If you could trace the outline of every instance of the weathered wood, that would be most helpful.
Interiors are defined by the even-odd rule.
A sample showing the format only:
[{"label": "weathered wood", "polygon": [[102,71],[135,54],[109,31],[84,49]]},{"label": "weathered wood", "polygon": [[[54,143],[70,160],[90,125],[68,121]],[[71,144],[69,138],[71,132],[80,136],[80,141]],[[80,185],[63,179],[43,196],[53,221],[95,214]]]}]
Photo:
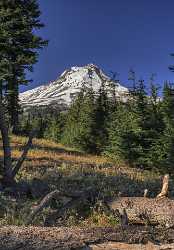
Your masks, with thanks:
[{"label": "weathered wood", "polygon": [[148,191],[148,189],[145,189],[144,192],[144,197],[147,197]]},{"label": "weathered wood", "polygon": [[144,245],[142,244],[132,244],[120,243],[106,242],[108,243],[98,244],[90,245],[86,250],[120,250],[173,250],[174,248],[174,244],[167,244],[157,245],[150,242]]},{"label": "weathered wood", "polygon": [[150,224],[153,225],[159,224],[163,225],[167,227],[171,227],[174,226],[174,200],[170,200],[169,198],[157,198],[151,199],[153,198],[139,197],[119,197],[111,202],[107,202],[108,207],[113,211],[118,210],[121,214],[124,209],[125,209],[130,223]]},{"label": "weathered wood", "polygon": [[[75,227],[71,228],[67,228],[61,227],[62,228],[50,227],[49,228],[43,227],[16,227],[11,226],[7,227],[0,227],[0,249],[5,250],[46,250],[55,250],[59,249],[63,250],[74,249],[92,249],[96,250],[101,249],[149,249],[153,250],[152,246],[155,247],[154,249],[173,249],[171,247],[174,242],[174,230],[170,229],[166,230],[157,230],[146,227],[128,226],[123,229],[122,227],[108,228],[79,228]],[[105,247],[115,243],[120,243],[111,248],[102,248],[105,243]],[[157,248],[160,246],[156,244],[156,242],[161,243],[161,248]],[[125,246],[130,248],[124,248],[123,242],[127,244]],[[116,248],[117,245],[123,247],[121,248]],[[164,244],[170,243],[171,245],[166,245],[162,246]],[[127,245],[129,244],[139,244],[137,245]],[[152,248],[144,248],[150,246]],[[163,248],[167,246],[169,248]],[[101,248],[96,248],[100,246]]]},{"label": "weathered wood", "polygon": [[38,205],[34,207],[28,219],[26,224],[28,225],[31,224],[37,214],[42,211],[45,207],[49,206],[53,198],[54,199],[60,199],[63,197],[71,198],[68,200],[66,204],[63,205],[62,209],[59,210],[47,217],[46,216],[45,223],[47,226],[51,223],[49,222],[53,220],[55,221],[65,213],[67,209],[72,207],[72,206],[76,205],[77,202],[88,198],[92,193],[92,188],[90,187],[84,191],[81,191],[72,193],[68,193],[57,190],[55,190],[47,194],[41,201]]},{"label": "weathered wood", "polygon": [[167,173],[163,178],[163,183],[161,192],[156,196],[159,198],[166,197],[168,193],[169,180],[169,176]]},{"label": "weathered wood", "polygon": [[158,224],[162,225],[166,227],[173,227],[174,225],[174,200],[170,200],[170,199],[166,197],[168,193],[169,181],[169,176],[167,173],[163,178],[163,183],[161,191],[157,196],[156,198],[147,198],[147,194],[148,190],[146,188],[144,191],[144,197],[119,197],[116,199],[106,203],[109,208],[110,209],[117,212],[116,213],[122,214],[124,210],[125,211],[127,215],[128,219],[129,222],[133,224],[143,224],[158,225]]}]

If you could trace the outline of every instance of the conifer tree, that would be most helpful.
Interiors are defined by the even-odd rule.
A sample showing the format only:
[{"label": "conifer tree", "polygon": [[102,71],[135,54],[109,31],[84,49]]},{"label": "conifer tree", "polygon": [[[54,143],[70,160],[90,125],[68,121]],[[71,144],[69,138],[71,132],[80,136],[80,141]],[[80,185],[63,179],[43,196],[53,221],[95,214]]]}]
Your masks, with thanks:
[{"label": "conifer tree", "polygon": [[145,88],[144,81],[140,80],[138,83],[134,84],[133,88],[130,92],[130,96],[126,103],[122,103],[118,104],[114,114],[113,115],[111,124],[109,130],[109,141],[107,151],[112,156],[116,156],[122,160],[127,161],[131,165],[144,166],[148,165],[149,158],[149,153],[151,146],[153,137],[153,133],[151,121],[150,105]]},{"label": "conifer tree", "polygon": [[78,122],[79,129],[75,140],[75,144],[85,151],[87,152],[91,152],[91,153],[95,152],[96,148],[96,144],[94,131],[95,127],[95,105],[94,94],[92,88],[91,88],[87,90],[84,96],[79,115]]},{"label": "conifer tree", "polygon": [[169,171],[173,171],[174,155],[174,90],[172,85],[166,82],[164,86],[163,93],[163,99],[161,107],[161,109],[163,120],[163,130],[161,134],[160,132],[160,137],[158,141],[156,143],[154,147],[154,161],[155,165],[169,170]]},{"label": "conifer tree", "polygon": [[91,88],[87,90],[83,88],[68,111],[66,118],[64,130],[62,138],[62,142],[69,145],[74,146],[75,146],[80,149],[90,152],[92,152],[95,147],[93,131],[94,131],[94,96],[93,91]]},{"label": "conifer tree", "polygon": [[141,153],[141,149],[138,145],[139,137],[138,139],[137,133],[139,133],[138,117],[135,112],[132,111],[132,107],[130,103],[121,103],[121,102],[117,104],[117,107],[114,113],[113,113],[111,122],[108,130],[109,136],[109,140],[107,148],[105,153],[111,157],[117,160],[122,160],[128,162],[131,166],[135,163],[139,156],[139,150]]},{"label": "conifer tree", "polygon": [[47,117],[45,118],[46,122],[46,127],[44,131],[44,138],[50,139],[54,141],[59,142],[61,141],[62,135],[64,128],[66,116],[66,113],[58,113],[60,114],[55,114],[50,116],[49,118]]},{"label": "conifer tree", "polygon": [[99,93],[97,97],[96,96],[95,107],[95,135],[96,147],[96,151],[97,153],[101,153],[107,144],[108,140],[108,134],[107,127],[109,122],[110,112],[112,112],[112,104],[113,100],[109,99],[105,86],[105,85],[103,81],[100,90],[99,88]]},{"label": "conifer tree", "polygon": [[80,111],[84,96],[84,90],[81,90],[80,92],[71,105],[67,113],[66,119],[65,121],[65,125],[62,137],[62,143],[63,143],[67,145],[74,146],[76,137],[78,132],[78,127],[79,115]]},{"label": "conifer tree", "polygon": [[39,19],[41,13],[40,12],[38,4],[36,0],[2,0],[0,3],[0,55],[1,59],[0,66],[0,82],[1,94],[6,92],[7,101],[8,105],[8,109],[10,116],[14,132],[17,128],[18,118],[18,111],[19,107],[18,100],[19,84],[25,84],[29,81],[26,79],[26,70],[32,71],[33,64],[37,62],[38,55],[37,50],[43,48],[48,42],[44,40],[34,32],[35,29],[39,29],[44,26]]}]

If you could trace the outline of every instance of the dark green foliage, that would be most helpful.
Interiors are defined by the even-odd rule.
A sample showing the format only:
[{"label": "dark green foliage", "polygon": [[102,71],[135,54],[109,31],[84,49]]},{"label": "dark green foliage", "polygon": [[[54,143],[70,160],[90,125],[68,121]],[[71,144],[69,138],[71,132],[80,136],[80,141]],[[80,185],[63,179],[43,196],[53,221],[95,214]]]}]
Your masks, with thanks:
[{"label": "dark green foliage", "polygon": [[42,108],[38,109],[36,108],[35,110],[33,109],[20,115],[20,134],[28,136],[31,130],[33,130],[37,131],[37,132],[36,136],[39,138],[43,138],[50,139],[57,142],[60,142],[63,131],[64,125],[65,125],[65,121],[66,113],[62,113],[58,110],[56,109]]},{"label": "dark green foliage", "polygon": [[158,139],[154,145],[153,151],[154,157],[154,162],[159,165],[158,166],[167,168],[171,171],[173,171],[174,157],[174,91],[173,86],[167,83],[165,83],[163,91],[163,100],[161,103],[161,107],[162,121],[163,129],[160,133],[159,139]]},{"label": "dark green foliage", "polygon": [[145,90],[144,81],[140,80],[138,83],[134,84],[132,91],[130,92],[130,96],[126,103],[120,103],[113,114],[109,129],[109,141],[108,145],[105,150],[107,154],[114,158],[128,162],[130,165],[139,166],[149,167],[153,166],[154,162],[154,157],[153,153],[155,144],[159,139],[164,126],[163,126],[161,110],[160,109],[160,103],[158,100],[157,89],[151,80],[151,96],[148,96]]},{"label": "dark green foliage", "polygon": [[50,139],[56,142],[60,142],[61,140],[62,135],[65,123],[66,115],[67,114],[61,113],[60,113],[55,116],[55,115],[49,118],[47,121],[45,130],[43,134],[44,138]]},{"label": "dark green foliage", "polygon": [[128,162],[131,164],[135,162],[138,157],[141,150],[141,149],[138,145],[139,138],[138,137],[138,133],[140,132],[140,128],[138,124],[138,116],[134,113],[132,112],[131,107],[127,104],[129,103],[125,104],[120,103],[113,114],[109,129],[108,128],[109,136],[109,142],[107,147],[106,148],[105,153],[112,157],[113,158],[119,160],[123,160]]},{"label": "dark green foliage", "polygon": [[154,83],[153,76],[150,81],[150,91],[147,95],[143,79],[135,83],[135,85],[126,101],[118,100],[115,98],[114,91],[109,96],[103,84],[97,95],[94,95],[92,88],[88,89],[83,88],[74,101],[69,110],[65,112],[46,110],[39,113],[29,113],[28,119],[22,119],[23,123],[23,131],[28,131],[33,126],[38,129],[38,137],[44,137],[76,148],[87,152],[101,154],[103,153],[116,160],[127,163],[132,166],[147,168],[157,168],[166,171],[172,171],[174,160],[174,90],[171,85],[165,83],[163,94],[163,98],[158,98],[158,88]]},{"label": "dark green foliage", "polygon": [[47,43],[47,41],[43,40],[40,36],[36,35],[35,29],[40,29],[44,25],[39,21],[40,14],[39,7],[36,0],[2,0],[0,3],[0,55],[1,59],[0,64],[0,91],[2,95],[4,92],[7,98],[8,109],[10,116],[11,120],[11,124],[15,131],[18,121],[18,112],[19,108],[18,99],[18,94],[19,84],[25,84],[30,81],[26,79],[26,70],[32,71],[33,67],[33,64],[37,62],[38,54],[37,49],[43,48]]},{"label": "dark green foliage", "polygon": [[[109,99],[107,93],[105,89],[104,84],[102,84],[101,88],[100,88],[98,96],[96,97],[95,104],[94,116],[95,122],[95,127],[94,131],[95,135],[96,151],[97,153],[101,153],[106,145],[108,141],[108,133],[107,129],[110,117],[110,112],[112,112],[113,107],[113,103]],[[113,94],[113,101],[115,106],[115,97]]]},{"label": "dark green foliage", "polygon": [[94,100],[94,95],[92,89],[86,90],[83,89],[77,97],[67,113],[67,116],[64,130],[62,138],[62,142],[68,145],[75,146],[83,150],[90,152],[94,150],[95,150],[94,133],[94,127],[95,123],[94,116],[94,107],[95,109]]}]

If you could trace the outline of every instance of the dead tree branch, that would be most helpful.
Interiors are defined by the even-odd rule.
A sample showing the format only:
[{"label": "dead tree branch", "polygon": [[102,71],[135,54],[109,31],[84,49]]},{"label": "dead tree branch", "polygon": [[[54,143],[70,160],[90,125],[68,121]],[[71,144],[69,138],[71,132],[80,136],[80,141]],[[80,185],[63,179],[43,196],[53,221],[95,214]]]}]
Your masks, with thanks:
[{"label": "dead tree branch", "polygon": [[159,198],[166,197],[168,193],[169,180],[169,176],[167,173],[163,178],[163,183],[161,192],[156,196]]},{"label": "dead tree branch", "polygon": [[14,178],[20,169],[27,156],[28,152],[32,145],[32,141],[35,135],[35,131],[32,131],[29,136],[28,141],[24,147],[24,149],[21,156],[18,160],[15,166],[12,171],[12,178]]},{"label": "dead tree branch", "polygon": [[48,194],[41,200],[40,204],[33,209],[27,221],[27,225],[31,224],[34,219],[38,213],[42,211],[45,208],[51,204],[52,199],[59,199],[63,197],[71,198],[71,200],[66,203],[60,210],[61,211],[56,212],[53,217],[55,219],[63,215],[64,212],[69,208],[75,205],[79,199],[80,200],[85,199],[89,197],[91,193],[91,188],[89,187],[86,191],[82,192],[76,192],[71,194],[71,193],[62,192],[58,190],[53,191]]}]

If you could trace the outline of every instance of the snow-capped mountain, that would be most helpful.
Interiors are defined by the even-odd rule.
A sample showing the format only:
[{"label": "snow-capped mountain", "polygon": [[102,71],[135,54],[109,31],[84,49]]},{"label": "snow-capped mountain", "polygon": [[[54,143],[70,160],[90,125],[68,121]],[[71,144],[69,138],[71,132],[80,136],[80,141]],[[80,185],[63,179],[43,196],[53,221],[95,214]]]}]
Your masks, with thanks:
[{"label": "snow-capped mountain", "polygon": [[19,97],[22,107],[26,108],[35,107],[39,107],[56,106],[62,109],[67,108],[72,102],[74,98],[80,91],[83,87],[88,88],[92,87],[94,92],[97,94],[102,84],[103,83],[108,93],[112,91],[114,86],[115,91],[115,95],[122,98],[128,93],[128,89],[122,86],[117,82],[113,80],[109,77],[103,73],[101,69],[95,65],[91,64],[81,67],[72,67],[71,69],[64,71],[58,79],[48,84],[42,85],[38,87],[20,94]]}]

